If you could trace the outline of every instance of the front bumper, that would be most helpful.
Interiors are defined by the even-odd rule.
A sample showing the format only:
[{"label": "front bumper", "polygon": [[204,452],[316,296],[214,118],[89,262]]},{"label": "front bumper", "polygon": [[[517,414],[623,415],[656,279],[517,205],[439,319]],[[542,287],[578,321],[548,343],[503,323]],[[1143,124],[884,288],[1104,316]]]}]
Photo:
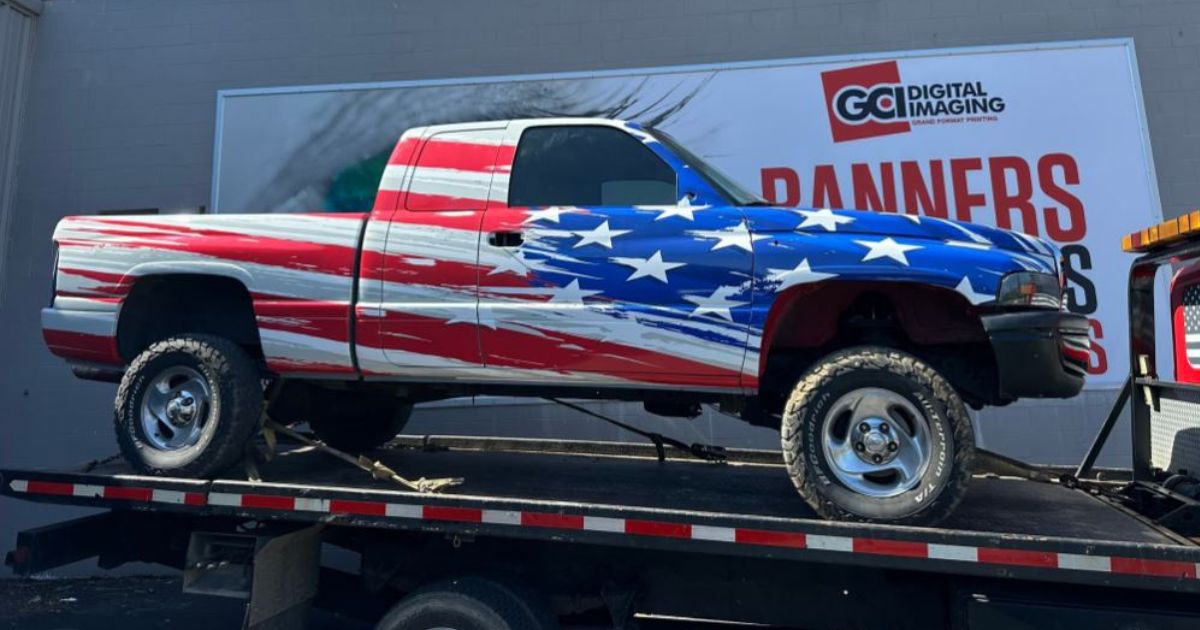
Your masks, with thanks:
[{"label": "front bumper", "polygon": [[1002,399],[1009,400],[1027,397],[1050,398],[1070,398],[1082,389],[1089,362],[1090,341],[1088,320],[1085,316],[1057,311],[1023,311],[983,316],[983,325],[992,347],[997,363],[999,394]]}]

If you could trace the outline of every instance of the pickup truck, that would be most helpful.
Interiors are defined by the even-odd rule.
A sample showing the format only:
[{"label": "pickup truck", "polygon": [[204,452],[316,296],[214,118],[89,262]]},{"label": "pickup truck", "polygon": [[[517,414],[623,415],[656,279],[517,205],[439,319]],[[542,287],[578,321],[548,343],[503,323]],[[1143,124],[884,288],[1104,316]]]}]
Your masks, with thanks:
[{"label": "pickup truck", "polygon": [[1089,355],[1087,319],[1064,311],[1061,257],[1054,245],[1027,235],[927,216],[773,207],[660,130],[608,119],[556,118],[427,126],[405,132],[391,154],[370,213],[66,217],[56,227],[53,302],[42,314],[45,341],[80,377],[119,381],[114,420],[120,450],[140,473],[205,477],[238,463],[267,413],[282,423],[306,422],[326,444],[357,452],[383,444],[401,430],[415,403],[476,394],[637,400],[659,416],[694,417],[706,403],[755,424],[780,429],[787,471],[802,497],[823,517],[908,524],[929,524],[944,518],[964,496],[975,442],[966,406],[1003,405],[1021,397],[1072,397],[1082,388]]}]

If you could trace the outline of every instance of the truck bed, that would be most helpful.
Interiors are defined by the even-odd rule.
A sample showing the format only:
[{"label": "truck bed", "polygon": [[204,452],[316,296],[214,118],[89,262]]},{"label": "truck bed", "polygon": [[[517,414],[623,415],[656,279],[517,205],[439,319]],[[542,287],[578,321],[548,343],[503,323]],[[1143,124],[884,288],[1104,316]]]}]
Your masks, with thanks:
[{"label": "truck bed", "polygon": [[964,502],[951,519],[937,529],[820,521],[796,494],[783,469],[768,452],[739,452],[726,464],[674,459],[659,463],[643,445],[523,442],[431,437],[403,439],[370,454],[407,477],[464,477],[466,483],[436,495],[411,492],[310,448],[281,447],[272,461],[259,465],[262,482],[232,474],[216,480],[139,477],[115,457],[74,470],[0,470],[0,493],[22,499],[122,509],[176,511],[199,515],[326,522],[330,524],[497,537],[542,538],[585,544],[616,545],[705,553],[751,555],[965,574],[1127,586],[1151,590],[1199,591],[1200,546],[1090,493],[1056,484],[990,476],[975,478]]}]

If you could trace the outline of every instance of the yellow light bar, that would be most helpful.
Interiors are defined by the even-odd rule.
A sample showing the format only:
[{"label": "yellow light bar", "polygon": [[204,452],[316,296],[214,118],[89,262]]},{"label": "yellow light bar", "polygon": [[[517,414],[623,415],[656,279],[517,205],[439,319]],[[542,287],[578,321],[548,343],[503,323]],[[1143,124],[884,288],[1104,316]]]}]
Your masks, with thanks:
[{"label": "yellow light bar", "polygon": [[1178,217],[1124,236],[1122,240],[1122,249],[1126,252],[1144,252],[1163,245],[1182,240],[1193,233],[1200,233],[1200,210],[1194,210]]}]

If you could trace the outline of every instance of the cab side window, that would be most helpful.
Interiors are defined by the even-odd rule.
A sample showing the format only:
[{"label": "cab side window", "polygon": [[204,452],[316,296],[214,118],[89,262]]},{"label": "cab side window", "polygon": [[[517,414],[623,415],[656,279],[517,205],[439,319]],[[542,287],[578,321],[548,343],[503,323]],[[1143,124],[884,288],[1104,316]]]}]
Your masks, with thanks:
[{"label": "cab side window", "polygon": [[508,203],[509,207],[550,206],[603,206],[672,205],[677,202],[676,175],[673,169],[640,141],[619,129],[601,126],[548,126],[528,128],[521,136],[513,162]]}]

